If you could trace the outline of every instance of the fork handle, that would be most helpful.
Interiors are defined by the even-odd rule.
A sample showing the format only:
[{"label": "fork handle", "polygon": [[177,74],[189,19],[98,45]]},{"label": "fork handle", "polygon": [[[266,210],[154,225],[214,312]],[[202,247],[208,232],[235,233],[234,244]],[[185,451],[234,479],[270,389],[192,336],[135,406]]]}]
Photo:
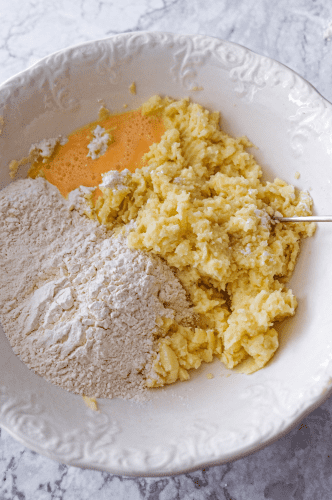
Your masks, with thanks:
[{"label": "fork handle", "polygon": [[331,214],[326,216],[307,216],[287,217],[279,217],[275,216],[273,217],[275,221],[282,222],[332,222],[332,218]]}]

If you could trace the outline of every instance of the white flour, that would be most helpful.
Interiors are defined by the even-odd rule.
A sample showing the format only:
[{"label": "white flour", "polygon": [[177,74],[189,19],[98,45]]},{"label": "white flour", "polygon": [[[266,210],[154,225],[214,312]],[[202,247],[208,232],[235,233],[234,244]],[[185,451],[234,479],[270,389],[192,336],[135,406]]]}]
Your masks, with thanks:
[{"label": "white flour", "polygon": [[0,319],[14,351],[31,369],[51,382],[73,392],[91,397],[115,397],[144,399],[148,393],[145,384],[153,354],[153,347],[161,317],[174,318],[178,321],[188,321],[193,317],[183,289],[171,270],[161,259],[127,248],[125,236],[115,238],[101,226],[78,213],[82,211],[84,189],[78,190],[69,203],[62,197],[56,188],[40,178],[35,180],[28,179],[15,182],[0,192]]},{"label": "white flour", "polygon": [[[56,138],[43,139],[39,143],[33,144],[30,148],[28,156],[23,158],[19,161],[15,160],[12,160],[9,165],[10,177],[14,179],[18,170],[20,166],[29,163],[33,164],[33,163],[42,159],[43,163],[47,162],[46,158],[49,158],[54,153],[55,149],[58,145],[63,145],[67,143],[68,139],[60,135]],[[1,119],[0,124],[1,126]],[[1,135],[1,129],[0,132]]]},{"label": "white flour", "polygon": [[98,186],[115,190],[119,190],[126,189],[126,187],[123,183],[125,179],[128,175],[132,175],[128,169],[124,169],[123,171],[119,172],[116,170],[112,170],[103,174],[102,175],[102,183]]},{"label": "white flour", "polygon": [[51,156],[58,145],[63,145],[67,143],[68,139],[60,135],[56,138],[43,139],[38,143],[34,144],[30,147],[29,154],[29,159],[33,162],[37,160],[41,157],[45,159]]},{"label": "white flour", "polygon": [[97,125],[93,132],[94,137],[92,141],[88,145],[89,152],[87,156],[93,159],[97,159],[106,152],[111,139],[110,135],[99,125]]}]

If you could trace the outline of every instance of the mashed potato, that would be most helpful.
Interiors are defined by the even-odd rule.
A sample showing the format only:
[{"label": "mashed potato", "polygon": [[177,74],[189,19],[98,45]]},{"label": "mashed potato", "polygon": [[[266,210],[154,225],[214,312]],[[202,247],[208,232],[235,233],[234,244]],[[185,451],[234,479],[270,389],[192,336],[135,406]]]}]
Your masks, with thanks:
[{"label": "mashed potato", "polygon": [[230,369],[240,364],[241,371],[251,373],[263,367],[271,358],[278,347],[278,333],[273,327],[275,323],[294,314],[297,305],[296,298],[286,284],[293,271],[300,248],[300,239],[314,234],[315,225],[306,223],[276,223],[271,217],[276,211],[284,216],[311,215],[312,200],[306,192],[296,192],[294,187],[279,179],[264,184],[260,181],[262,170],[247,149],[251,144],[246,137],[232,138],[219,129],[219,112],[212,113],[187,99],[179,101],[154,96],[142,106],[143,115],[162,114],[166,130],[160,142],[153,145],[145,156],[146,166],[132,173],[128,171],[123,173],[118,190],[101,186],[102,196],[96,201],[92,194],[89,200],[94,217],[111,229],[119,228],[132,220],[136,220],[128,237],[129,246],[159,255],[172,267],[193,302],[197,316],[197,328],[184,327],[167,318],[160,318],[158,349],[148,386],[154,387],[189,378],[188,369],[199,367],[202,361],[211,362],[215,355]]}]

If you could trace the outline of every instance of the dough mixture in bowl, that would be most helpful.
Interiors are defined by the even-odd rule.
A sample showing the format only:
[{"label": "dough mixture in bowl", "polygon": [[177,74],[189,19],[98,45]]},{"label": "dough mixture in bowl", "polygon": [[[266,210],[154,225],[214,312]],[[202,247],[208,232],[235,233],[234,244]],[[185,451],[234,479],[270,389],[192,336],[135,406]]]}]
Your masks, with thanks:
[{"label": "dough mixture in bowl", "polygon": [[[265,183],[261,182],[262,170],[248,150],[252,145],[246,137],[232,138],[219,129],[220,115],[186,99],[178,101],[153,95],[141,108],[140,116],[149,122],[154,132],[152,144],[139,165],[120,164],[100,171],[103,159],[117,146],[116,129],[94,128],[86,153],[89,159],[85,169],[89,187],[72,188],[65,192],[62,175],[57,175],[56,164],[64,166],[61,155],[70,147],[62,141],[47,157],[35,148],[30,176],[37,179],[24,181],[57,199],[59,212],[54,208],[54,224],[62,224],[62,230],[51,238],[56,260],[27,277],[22,270],[21,280],[26,280],[19,296],[6,275],[13,258],[8,252],[10,247],[3,245],[4,271],[2,281],[7,280],[8,286],[2,294],[1,321],[15,351],[37,373],[69,390],[89,396],[114,397],[136,397],[147,393],[149,388],[189,379],[191,370],[217,357],[230,369],[236,367],[244,373],[251,373],[263,367],[273,356],[278,347],[278,335],[274,324],[295,313],[297,299],[286,284],[291,276],[300,250],[300,240],[314,233],[315,225],[307,223],[276,223],[273,214],[288,216],[311,214],[312,200],[307,192],[297,192],[294,187],[279,179]],[[25,212],[14,206],[11,197],[15,188],[9,186],[1,192],[1,207],[4,212],[1,232],[24,231],[24,222],[31,225]],[[78,227],[90,234],[90,243],[85,252],[81,253],[82,237],[75,250],[69,248]],[[46,180],[51,175],[53,184],[61,183],[66,200]],[[42,209],[41,201],[31,197],[34,212]],[[68,253],[61,251],[59,241],[66,236]],[[100,170],[93,175],[89,173],[96,160]],[[32,308],[37,311],[27,323]],[[142,286],[130,288],[137,280]]]}]

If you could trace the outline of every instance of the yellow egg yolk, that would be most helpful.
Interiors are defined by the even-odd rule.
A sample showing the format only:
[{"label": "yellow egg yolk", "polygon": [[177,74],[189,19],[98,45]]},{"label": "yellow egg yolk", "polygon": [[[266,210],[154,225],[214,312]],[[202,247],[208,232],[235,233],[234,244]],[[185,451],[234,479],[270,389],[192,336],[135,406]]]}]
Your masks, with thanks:
[{"label": "yellow egg yolk", "polygon": [[[154,143],[158,143],[165,130],[161,115],[143,116],[140,109],[120,114],[102,116],[99,120],[82,127],[70,134],[66,144],[57,146],[51,157],[35,162],[29,172],[29,176],[34,178],[42,173],[49,182],[56,186],[64,197],[81,185],[90,187],[97,186],[102,182],[101,174],[113,169],[121,171],[127,168],[132,172],[143,166],[142,156],[149,151],[149,147]],[[97,125],[103,127],[109,134],[112,140],[105,153],[95,160],[88,156],[88,145],[93,139],[93,132]]]}]

